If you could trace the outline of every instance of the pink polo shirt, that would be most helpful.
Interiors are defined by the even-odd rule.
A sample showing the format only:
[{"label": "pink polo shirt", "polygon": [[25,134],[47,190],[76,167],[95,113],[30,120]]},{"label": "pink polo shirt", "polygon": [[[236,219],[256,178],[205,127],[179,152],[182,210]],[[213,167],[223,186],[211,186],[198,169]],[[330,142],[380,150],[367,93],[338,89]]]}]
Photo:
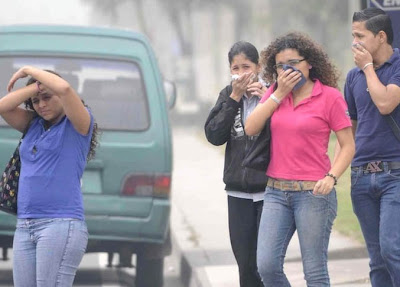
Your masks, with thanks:
[{"label": "pink polo shirt", "polygon": [[[330,134],[331,130],[337,131],[347,127],[351,127],[351,123],[346,104],[342,95],[337,89],[324,85],[316,79],[311,96],[303,100],[295,107],[293,107],[292,93],[284,98],[279,106],[272,115],[271,122],[271,158],[267,172],[268,177],[292,180],[307,180],[316,181],[322,178],[330,170],[331,166],[327,152]],[[260,104],[265,102],[273,92],[273,86],[271,86],[261,100]]]}]

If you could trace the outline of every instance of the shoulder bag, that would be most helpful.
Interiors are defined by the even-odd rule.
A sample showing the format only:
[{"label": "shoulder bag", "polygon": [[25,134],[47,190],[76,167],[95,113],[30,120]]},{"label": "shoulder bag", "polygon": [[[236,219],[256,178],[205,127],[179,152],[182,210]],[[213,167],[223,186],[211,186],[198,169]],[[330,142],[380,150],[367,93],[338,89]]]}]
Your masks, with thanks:
[{"label": "shoulder bag", "polygon": [[19,179],[21,166],[19,151],[20,146],[24,137],[29,129],[29,124],[19,141],[19,142],[2,175],[0,185],[0,210],[10,214],[17,215],[17,199]]},{"label": "shoulder bag", "polygon": [[392,115],[393,114],[388,114],[390,115],[385,115],[384,117],[390,126],[396,138],[400,141],[400,128],[397,124]]}]

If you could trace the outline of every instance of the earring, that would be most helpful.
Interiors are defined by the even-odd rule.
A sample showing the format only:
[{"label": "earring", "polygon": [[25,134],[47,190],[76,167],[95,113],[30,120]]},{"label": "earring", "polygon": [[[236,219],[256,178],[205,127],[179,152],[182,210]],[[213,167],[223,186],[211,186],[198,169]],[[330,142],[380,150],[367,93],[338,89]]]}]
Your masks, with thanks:
[{"label": "earring", "polygon": [[309,70],[313,69],[312,68],[312,65],[309,65]]}]

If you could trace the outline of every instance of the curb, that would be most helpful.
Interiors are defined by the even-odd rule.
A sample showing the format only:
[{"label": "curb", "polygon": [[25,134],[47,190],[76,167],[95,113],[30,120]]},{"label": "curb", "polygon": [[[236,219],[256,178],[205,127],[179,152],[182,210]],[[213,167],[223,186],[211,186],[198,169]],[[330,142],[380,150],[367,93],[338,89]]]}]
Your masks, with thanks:
[{"label": "curb", "polygon": [[193,235],[185,220],[178,210],[173,209],[172,214],[173,221],[171,219],[171,238],[173,251],[178,259],[180,270],[180,278],[183,286],[186,287],[213,287],[212,286],[203,267],[206,266],[209,261],[206,256],[204,250],[198,246],[196,242],[190,239]]}]

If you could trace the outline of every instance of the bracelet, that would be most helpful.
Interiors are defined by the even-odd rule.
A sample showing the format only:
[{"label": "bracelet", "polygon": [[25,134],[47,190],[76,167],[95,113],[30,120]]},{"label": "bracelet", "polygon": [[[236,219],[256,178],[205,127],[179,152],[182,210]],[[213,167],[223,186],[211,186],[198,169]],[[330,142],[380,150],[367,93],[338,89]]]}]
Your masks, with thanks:
[{"label": "bracelet", "polygon": [[369,66],[374,64],[371,62],[367,63],[366,63],[362,69],[363,71]]},{"label": "bracelet", "polygon": [[337,185],[337,177],[330,173],[328,173],[324,175],[326,176],[324,177],[328,176],[334,179],[334,185]]},{"label": "bracelet", "polygon": [[281,101],[273,94],[271,94],[270,97],[273,101],[279,105],[280,105]]}]

